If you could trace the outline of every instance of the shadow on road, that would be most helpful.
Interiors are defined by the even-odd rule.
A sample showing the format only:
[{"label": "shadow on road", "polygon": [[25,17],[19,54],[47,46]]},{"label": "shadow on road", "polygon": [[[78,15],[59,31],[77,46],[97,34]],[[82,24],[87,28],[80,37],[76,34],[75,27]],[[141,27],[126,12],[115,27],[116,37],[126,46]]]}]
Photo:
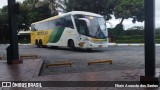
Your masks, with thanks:
[{"label": "shadow on road", "polygon": [[78,48],[73,49],[75,50],[70,50],[69,48],[65,47],[47,47],[48,49],[59,50],[63,50],[67,51],[78,52],[91,53],[104,52],[104,50],[100,49],[94,49],[90,50]]}]

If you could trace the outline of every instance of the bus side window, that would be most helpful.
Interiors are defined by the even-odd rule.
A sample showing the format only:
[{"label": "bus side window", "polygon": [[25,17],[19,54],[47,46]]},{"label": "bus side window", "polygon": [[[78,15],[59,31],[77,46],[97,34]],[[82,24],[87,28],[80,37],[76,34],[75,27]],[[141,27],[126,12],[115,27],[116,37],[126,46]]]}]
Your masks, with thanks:
[{"label": "bus side window", "polygon": [[76,24],[79,34],[85,35],[89,35],[89,33],[87,25],[85,21],[81,20],[75,19]]},{"label": "bus side window", "polygon": [[63,20],[65,27],[68,27],[74,29],[74,28],[70,14],[69,16],[65,16],[63,19],[65,20]]},{"label": "bus side window", "polygon": [[49,20],[49,25],[50,29],[55,28],[56,28],[56,21],[55,20],[51,20],[50,22]]},{"label": "bus side window", "polygon": [[31,31],[36,31],[35,26],[35,24],[31,25]]},{"label": "bus side window", "polygon": [[55,22],[56,28],[59,27],[63,27],[63,24],[61,19],[56,19]]},{"label": "bus side window", "polygon": [[79,25],[80,33],[84,35],[88,35],[89,34],[87,25],[85,21],[81,20],[79,20]]},{"label": "bus side window", "polygon": [[44,26],[43,23],[39,23],[38,28],[39,26],[39,30],[43,30],[44,29],[43,26]]},{"label": "bus side window", "polygon": [[39,30],[39,26],[38,28],[39,24],[38,22],[37,24],[35,24],[34,28],[36,29],[34,30]]},{"label": "bus side window", "polygon": [[45,30],[49,29],[48,26],[49,25],[48,22],[44,22],[42,23],[43,29],[41,30]]}]

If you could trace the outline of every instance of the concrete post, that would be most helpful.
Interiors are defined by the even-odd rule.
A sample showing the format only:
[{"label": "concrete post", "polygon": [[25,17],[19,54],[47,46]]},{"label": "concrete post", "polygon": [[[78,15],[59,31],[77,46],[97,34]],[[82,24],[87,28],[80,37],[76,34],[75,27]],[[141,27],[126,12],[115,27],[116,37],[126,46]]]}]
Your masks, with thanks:
[{"label": "concrete post", "polygon": [[155,71],[155,0],[144,0],[145,2],[144,1],[145,7],[145,32],[144,30],[145,34],[145,76],[141,76],[140,80],[142,81],[140,82],[147,83],[158,83],[158,78],[156,78]]},{"label": "concrete post", "polygon": [[7,63],[10,64],[18,63],[22,63],[22,60],[19,60],[19,56],[18,43],[17,27],[17,19],[16,16],[17,18],[16,13],[15,11],[17,10],[15,10],[16,8],[15,0],[8,0],[8,10],[9,20],[9,24],[10,38],[10,45],[7,49]]}]

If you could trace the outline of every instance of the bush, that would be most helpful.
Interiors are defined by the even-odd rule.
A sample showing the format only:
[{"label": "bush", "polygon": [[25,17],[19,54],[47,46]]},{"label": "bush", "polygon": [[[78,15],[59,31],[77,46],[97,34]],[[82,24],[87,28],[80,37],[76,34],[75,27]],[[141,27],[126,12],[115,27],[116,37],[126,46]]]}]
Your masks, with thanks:
[{"label": "bush", "polygon": [[130,36],[119,36],[118,35],[117,40],[126,40],[130,39]]},{"label": "bush", "polygon": [[[117,43],[144,43],[144,36],[142,35],[134,35],[132,36],[118,36],[115,41]],[[160,43],[160,35],[159,35],[157,36],[156,37],[156,43]]]},{"label": "bush", "polygon": [[133,35],[135,36],[130,36],[130,39],[144,39],[144,36],[142,35]]},{"label": "bush", "polygon": [[131,36],[130,35],[132,36],[135,35],[143,35],[144,34],[144,30],[127,30],[122,33],[125,35]]},{"label": "bush", "polygon": [[160,39],[156,39],[156,43],[160,43]]},{"label": "bush", "polygon": [[[144,40],[142,39],[131,39],[129,40],[117,40],[114,42],[119,43],[144,43]],[[160,39],[156,39],[156,43],[160,43]]]},{"label": "bush", "polygon": [[135,35],[133,36],[119,36],[118,35],[117,40],[123,40],[136,39],[144,39],[144,36],[140,35]]},{"label": "bush", "polygon": [[116,43],[144,43],[144,40],[142,39],[132,39],[128,40],[116,40]]},{"label": "bush", "polygon": [[160,35],[158,35],[157,34],[156,39],[160,39]]},{"label": "bush", "polygon": [[27,44],[30,43],[30,40],[26,39],[21,39],[23,40],[19,40],[19,43],[23,44]]}]

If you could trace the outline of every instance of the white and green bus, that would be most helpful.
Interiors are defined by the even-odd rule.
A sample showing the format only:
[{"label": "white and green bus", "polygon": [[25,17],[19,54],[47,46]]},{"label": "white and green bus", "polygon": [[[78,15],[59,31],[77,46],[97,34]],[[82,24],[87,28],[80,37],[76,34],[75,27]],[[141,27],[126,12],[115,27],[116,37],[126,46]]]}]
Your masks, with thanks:
[{"label": "white and green bus", "polygon": [[108,33],[106,24],[105,19],[101,15],[89,12],[79,11],[73,11],[64,14],[52,17],[41,21],[37,22],[31,24],[31,44],[37,45],[38,47],[47,46],[57,46],[68,47],[72,50],[75,48],[83,48],[87,49],[98,48],[103,48],[108,47]]}]

